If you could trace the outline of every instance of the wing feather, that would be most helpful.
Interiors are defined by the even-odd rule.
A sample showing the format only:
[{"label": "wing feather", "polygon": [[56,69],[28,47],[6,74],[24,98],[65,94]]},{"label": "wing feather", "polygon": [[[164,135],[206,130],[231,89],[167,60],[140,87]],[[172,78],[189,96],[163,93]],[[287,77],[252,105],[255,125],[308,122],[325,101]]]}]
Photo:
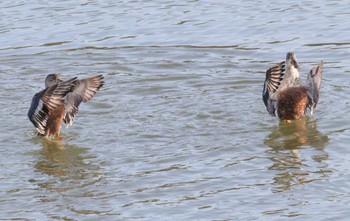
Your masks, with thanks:
[{"label": "wing feather", "polygon": [[38,131],[40,135],[44,135],[47,127],[47,123],[51,112],[60,106],[64,103],[64,98],[66,94],[73,90],[77,83],[76,77],[71,79],[57,84],[43,90],[38,93],[33,97],[31,105],[28,112],[28,117]]},{"label": "wing feather", "polygon": [[86,102],[92,99],[92,98],[100,88],[104,85],[103,77],[104,76],[100,75],[98,76],[92,77],[80,80],[78,80],[77,85],[74,90],[70,93],[68,93],[65,99],[64,106],[65,104],[65,112],[64,121],[67,125],[68,126],[72,125],[73,122],[75,118],[78,113],[80,103],[82,102]]},{"label": "wing feather", "polygon": [[311,114],[313,114],[313,112],[317,105],[319,98],[320,87],[322,79],[323,69],[323,62],[320,63],[312,68],[309,73],[307,79],[307,84],[306,84],[308,96],[308,106],[310,110]]},{"label": "wing feather", "polygon": [[285,72],[285,62],[281,62],[281,63],[275,65],[266,71],[266,77],[265,82],[267,82],[267,87],[270,93],[275,93],[279,87],[284,76]]},{"label": "wing feather", "polygon": [[273,116],[275,116],[276,105],[276,101],[272,99],[272,96],[279,88],[283,79],[285,72],[285,63],[284,61],[277,64],[270,68],[266,71],[266,76],[263,89],[263,94],[262,98],[265,105],[269,114]]}]

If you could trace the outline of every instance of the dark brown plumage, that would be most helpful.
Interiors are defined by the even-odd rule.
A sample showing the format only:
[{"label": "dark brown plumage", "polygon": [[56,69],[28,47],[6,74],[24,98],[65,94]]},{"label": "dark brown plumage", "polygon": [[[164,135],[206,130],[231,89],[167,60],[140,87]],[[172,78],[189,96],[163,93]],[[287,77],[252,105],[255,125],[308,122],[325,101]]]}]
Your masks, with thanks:
[{"label": "dark brown plumage", "polygon": [[45,82],[46,88],[38,93],[34,95],[28,114],[29,118],[37,130],[39,135],[47,137],[55,136],[59,138],[60,134],[62,121],[69,126],[73,123],[74,119],[78,112],[78,108],[81,102],[86,102],[92,99],[96,92],[102,87],[104,83],[102,75],[79,80],[76,77],[66,81],[62,80],[57,74],[51,74],[46,77]]},{"label": "dark brown plumage", "polygon": [[277,113],[279,118],[285,120],[293,120],[298,119],[304,115],[307,105],[307,91],[305,87],[301,86],[296,86],[298,87],[292,87],[280,92],[277,96],[278,102],[278,106]]},{"label": "dark brown plumage", "polygon": [[315,109],[319,99],[319,91],[322,78],[323,64],[322,62],[316,66],[312,68],[308,75],[306,84],[304,85],[300,82],[298,70],[299,66],[294,53],[287,53],[286,61],[277,64],[267,70],[263,91],[263,100],[269,115],[276,116],[276,111],[278,117],[282,120],[291,120],[298,119],[306,113],[307,108],[309,108],[312,115],[314,109]]}]

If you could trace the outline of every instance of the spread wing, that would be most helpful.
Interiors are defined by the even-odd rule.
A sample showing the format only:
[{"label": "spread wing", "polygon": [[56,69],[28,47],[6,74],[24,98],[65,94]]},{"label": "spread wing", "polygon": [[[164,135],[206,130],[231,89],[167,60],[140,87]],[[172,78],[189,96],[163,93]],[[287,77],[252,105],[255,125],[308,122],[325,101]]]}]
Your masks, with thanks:
[{"label": "spread wing", "polygon": [[86,102],[92,99],[92,98],[96,93],[103,85],[104,83],[102,74],[98,76],[92,77],[80,80],[77,81],[77,85],[74,90],[70,93],[68,93],[64,102],[65,108],[65,112],[64,121],[67,125],[68,126],[72,125],[73,122],[78,112],[78,108],[81,102]]},{"label": "spread wing", "polygon": [[311,114],[313,114],[313,112],[317,105],[319,98],[320,87],[322,79],[323,69],[323,62],[321,62],[321,63],[313,67],[310,71],[307,77],[307,82],[306,87],[307,85],[308,101],[308,106],[310,109]]},{"label": "spread wing", "polygon": [[285,63],[284,61],[282,62],[277,64],[272,67],[266,71],[266,76],[264,84],[263,92],[262,97],[264,103],[266,107],[268,112],[271,116],[275,116],[276,104],[277,104],[276,100],[272,98],[272,96],[278,89],[283,79],[285,72]]},{"label": "spread wing", "polygon": [[28,117],[35,127],[39,133],[39,134],[44,135],[47,124],[48,118],[49,120],[50,111],[54,110],[64,103],[64,98],[66,94],[73,90],[77,82],[76,77],[71,79],[57,84],[45,89],[34,95],[31,105],[28,112]]}]

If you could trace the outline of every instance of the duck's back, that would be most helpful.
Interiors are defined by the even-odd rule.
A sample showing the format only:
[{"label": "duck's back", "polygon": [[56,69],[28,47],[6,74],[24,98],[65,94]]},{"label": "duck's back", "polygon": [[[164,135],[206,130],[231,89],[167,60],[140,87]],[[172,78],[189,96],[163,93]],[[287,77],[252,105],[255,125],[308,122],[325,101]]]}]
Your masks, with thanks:
[{"label": "duck's back", "polygon": [[308,100],[307,99],[307,89],[300,84],[298,86],[294,86],[286,88],[278,93],[277,96],[277,113],[279,118],[283,120],[292,120],[297,119],[304,115],[307,105]]}]

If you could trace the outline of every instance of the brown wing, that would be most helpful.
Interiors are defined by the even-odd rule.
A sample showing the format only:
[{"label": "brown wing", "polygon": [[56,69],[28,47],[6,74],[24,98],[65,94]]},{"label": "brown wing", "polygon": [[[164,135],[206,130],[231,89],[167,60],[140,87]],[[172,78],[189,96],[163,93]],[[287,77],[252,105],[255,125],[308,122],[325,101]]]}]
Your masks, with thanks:
[{"label": "brown wing", "polygon": [[266,77],[265,81],[267,86],[267,88],[271,93],[275,93],[279,87],[284,76],[285,72],[285,62],[281,62],[281,63],[275,65],[266,71]]},{"label": "brown wing", "polygon": [[285,72],[285,63],[284,61],[282,62],[277,64],[272,67],[266,71],[266,76],[263,89],[262,98],[265,105],[270,115],[275,116],[276,103],[277,102],[271,99],[271,95],[277,91],[283,79]]},{"label": "brown wing", "polygon": [[77,85],[75,88],[72,92],[67,94],[64,104],[65,106],[65,112],[64,121],[67,125],[68,126],[72,125],[73,122],[78,112],[78,108],[81,102],[86,102],[92,99],[92,98],[100,88],[104,85],[103,77],[104,76],[100,75],[98,76],[92,77],[80,80],[79,79]]},{"label": "brown wing", "polygon": [[28,112],[28,116],[30,120],[36,128],[39,133],[44,136],[47,125],[47,121],[51,112],[57,108],[64,103],[64,98],[66,94],[72,91],[76,85],[77,81],[76,77],[71,79],[60,83],[47,88],[42,91],[38,93],[33,97],[32,102],[30,108]]}]

